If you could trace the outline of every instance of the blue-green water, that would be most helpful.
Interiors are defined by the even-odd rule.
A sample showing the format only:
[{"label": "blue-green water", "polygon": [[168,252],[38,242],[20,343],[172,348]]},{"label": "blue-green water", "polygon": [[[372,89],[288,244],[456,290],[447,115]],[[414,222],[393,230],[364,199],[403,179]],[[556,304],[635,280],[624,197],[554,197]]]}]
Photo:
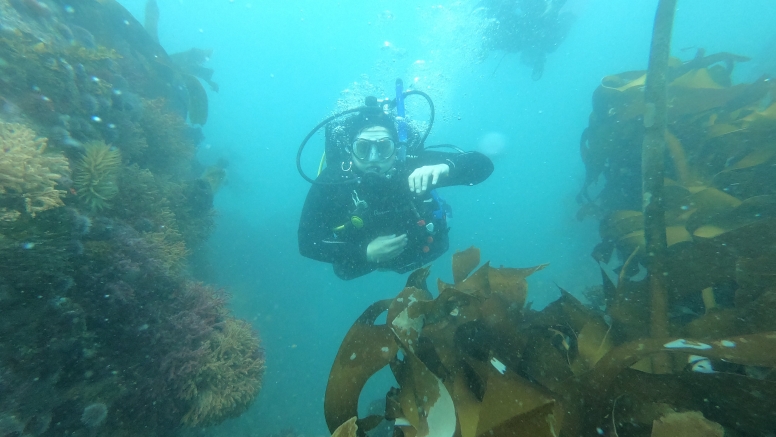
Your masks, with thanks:
[{"label": "blue-green water", "polygon": [[[442,192],[455,210],[451,234],[451,252],[474,245],[495,265],[522,266],[550,263],[548,268],[531,277],[529,299],[539,308],[558,297],[556,284],[576,294],[601,280],[599,270],[589,253],[599,238],[595,221],[577,222],[575,197],[585,177],[579,154],[579,136],[588,123],[592,93],[604,75],[646,68],[656,1],[570,0],[566,7],[577,16],[565,41],[548,57],[543,78],[534,82],[517,55],[482,50],[482,18],[472,13],[478,2],[314,1],[160,0],[159,40],[170,54],[194,46],[214,49],[209,65],[221,90],[210,94],[210,116],[198,156],[205,165],[228,159],[228,182],[216,196],[217,227],[207,247],[208,279],[229,289],[235,314],[251,321],[262,336],[268,365],[260,397],[246,414],[212,432],[219,435],[265,435],[291,426],[304,435],[327,435],[322,404],[329,369],[344,334],[361,311],[375,300],[395,296],[407,278],[393,273],[374,273],[348,283],[337,280],[329,266],[300,257],[297,250],[296,226],[308,185],[297,175],[293,161],[299,143],[312,126],[336,109],[338,98],[354,104],[353,93],[376,90],[386,97],[397,76],[430,94],[439,108],[430,143],[453,143],[465,149],[476,149],[493,132],[505,138],[504,150],[494,157],[496,171],[480,186],[451,188]],[[687,61],[700,46],[710,53],[727,51],[755,58],[736,67],[737,80],[752,80],[770,66],[773,74],[776,4],[768,0],[727,1],[680,0],[674,30],[672,54]],[[435,263],[431,275],[450,280],[450,252]],[[142,22],[144,0],[124,0],[123,4]],[[312,173],[323,141],[311,144],[306,167]],[[386,387],[378,387],[363,395],[366,401],[382,397]]]}]

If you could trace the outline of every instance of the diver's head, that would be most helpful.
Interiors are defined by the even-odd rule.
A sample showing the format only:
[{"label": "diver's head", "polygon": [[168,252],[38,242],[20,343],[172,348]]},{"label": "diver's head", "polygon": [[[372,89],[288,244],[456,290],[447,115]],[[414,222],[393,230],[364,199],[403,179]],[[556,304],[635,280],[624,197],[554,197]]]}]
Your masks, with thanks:
[{"label": "diver's head", "polygon": [[394,168],[396,161],[396,140],[387,127],[380,125],[374,125],[361,129],[356,136],[351,144],[350,151],[352,161],[355,168],[362,173],[367,174],[385,175]]},{"label": "diver's head", "polygon": [[349,154],[354,167],[359,173],[383,176],[389,176],[397,161],[398,135],[394,119],[378,107],[375,98],[370,98],[366,103],[367,108],[354,117],[348,130],[349,134]]}]

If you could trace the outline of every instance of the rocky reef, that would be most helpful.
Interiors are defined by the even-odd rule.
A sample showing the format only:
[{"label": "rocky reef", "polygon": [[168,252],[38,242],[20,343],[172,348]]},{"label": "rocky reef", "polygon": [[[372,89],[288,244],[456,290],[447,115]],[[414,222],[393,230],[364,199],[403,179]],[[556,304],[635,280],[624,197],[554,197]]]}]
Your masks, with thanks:
[{"label": "rocky reef", "polygon": [[187,258],[211,233],[215,212],[211,202],[223,176],[225,165],[204,174],[194,155],[202,134],[194,125],[206,122],[207,95],[195,75],[209,83],[213,71],[199,67],[200,58],[181,68],[125,9],[113,0],[0,0],[0,314],[0,436],[171,436],[186,428],[211,425],[244,412],[260,390],[265,362],[258,336],[248,323],[233,318],[227,309],[227,294],[197,280],[187,269]]}]

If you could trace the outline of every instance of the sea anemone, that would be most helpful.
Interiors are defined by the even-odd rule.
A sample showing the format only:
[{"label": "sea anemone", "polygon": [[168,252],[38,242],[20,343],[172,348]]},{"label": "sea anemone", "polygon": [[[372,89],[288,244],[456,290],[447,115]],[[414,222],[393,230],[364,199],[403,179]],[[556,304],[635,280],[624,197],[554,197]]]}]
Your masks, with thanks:
[{"label": "sea anemone", "polygon": [[99,403],[92,403],[85,407],[81,417],[81,422],[87,427],[92,428],[96,427],[100,425],[104,422],[107,417],[108,410],[106,405],[98,402]]},{"label": "sea anemone", "polygon": [[85,144],[85,152],[83,157],[76,167],[74,175],[74,182],[79,198],[91,209],[97,211],[111,207],[109,201],[118,194],[117,177],[121,162],[121,155],[119,150],[100,141],[96,141]]}]

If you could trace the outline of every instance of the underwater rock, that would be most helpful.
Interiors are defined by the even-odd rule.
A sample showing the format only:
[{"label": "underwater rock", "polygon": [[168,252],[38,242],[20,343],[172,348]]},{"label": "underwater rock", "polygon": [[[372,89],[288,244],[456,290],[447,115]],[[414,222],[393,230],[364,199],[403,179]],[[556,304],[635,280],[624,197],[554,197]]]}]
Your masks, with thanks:
[{"label": "underwater rock", "polygon": [[49,131],[50,140],[57,145],[61,147],[66,148],[82,149],[83,145],[79,142],[71,137],[70,133],[64,127],[58,126],[53,126]]},{"label": "underwater rock", "polygon": [[226,169],[229,163],[226,159],[220,158],[216,164],[209,166],[205,169],[200,177],[201,180],[207,181],[210,186],[213,193],[217,192],[225,181],[226,179]]},{"label": "underwater rock", "polygon": [[88,49],[96,49],[98,45],[93,35],[89,31],[82,27],[72,24],[69,27],[72,33],[74,41],[79,44]]},{"label": "underwater rock", "polygon": [[183,129],[183,137],[195,145],[200,143],[205,139],[204,135],[200,126],[188,126]]},{"label": "underwater rock", "polygon": [[52,418],[51,409],[61,401],[53,392],[53,384],[38,378],[33,380],[0,365],[0,436],[4,437],[27,436],[38,436],[43,434],[49,429]]},{"label": "underwater rock", "polygon": [[157,228],[157,225],[151,220],[145,217],[141,217],[134,222],[133,226],[137,231],[142,232],[150,232]]},{"label": "underwater rock", "polygon": [[120,88],[115,88],[112,94],[112,107],[120,111],[129,113],[131,119],[139,119],[143,110],[143,106],[142,99],[136,94],[128,91],[124,91]]},{"label": "underwater rock", "polygon": [[76,116],[71,116],[68,123],[69,127],[70,135],[81,142],[93,141],[95,138],[99,138],[99,133],[86,118]]},{"label": "underwater rock", "polygon": [[69,211],[72,220],[71,227],[73,237],[78,238],[82,237],[88,234],[92,227],[92,220],[89,216],[82,214],[74,208],[68,208],[68,213]]},{"label": "underwater rock", "polygon": [[102,216],[97,216],[92,219],[92,224],[88,238],[91,240],[103,241],[108,240],[114,237],[116,229],[116,224],[114,220],[108,217]]},{"label": "underwater rock", "polygon": [[[118,435],[179,436],[186,424],[214,424],[242,413],[253,400],[261,386],[264,358],[256,332],[230,316],[223,292],[191,281],[186,267],[189,248],[206,240],[214,225],[213,189],[223,178],[197,179],[196,146],[203,138],[201,130],[186,121],[204,121],[206,97],[201,85],[180,69],[117,1],[0,0],[0,188],[0,418],[0,435]],[[185,113],[174,114],[175,100],[184,101]],[[31,8],[47,4],[51,13],[35,13]],[[188,114],[193,93],[195,115]],[[213,70],[197,70],[208,78]]]},{"label": "underwater rock", "polygon": [[49,429],[51,422],[53,416],[49,413],[43,413],[32,417],[27,423],[25,427],[25,431],[27,435],[39,436],[45,433]]},{"label": "underwater rock", "polygon": [[214,192],[213,187],[209,181],[205,179],[198,179],[191,182],[188,187],[188,194],[189,204],[194,212],[198,212],[207,211],[213,207],[213,198]]},{"label": "underwater rock", "polygon": [[100,104],[96,97],[87,93],[81,94],[81,106],[84,111],[91,114],[96,114],[100,109]]},{"label": "underwater rock", "polygon": [[4,437],[9,436],[20,434],[23,432],[25,426],[15,415],[6,413],[2,413],[0,416],[0,436]]}]

